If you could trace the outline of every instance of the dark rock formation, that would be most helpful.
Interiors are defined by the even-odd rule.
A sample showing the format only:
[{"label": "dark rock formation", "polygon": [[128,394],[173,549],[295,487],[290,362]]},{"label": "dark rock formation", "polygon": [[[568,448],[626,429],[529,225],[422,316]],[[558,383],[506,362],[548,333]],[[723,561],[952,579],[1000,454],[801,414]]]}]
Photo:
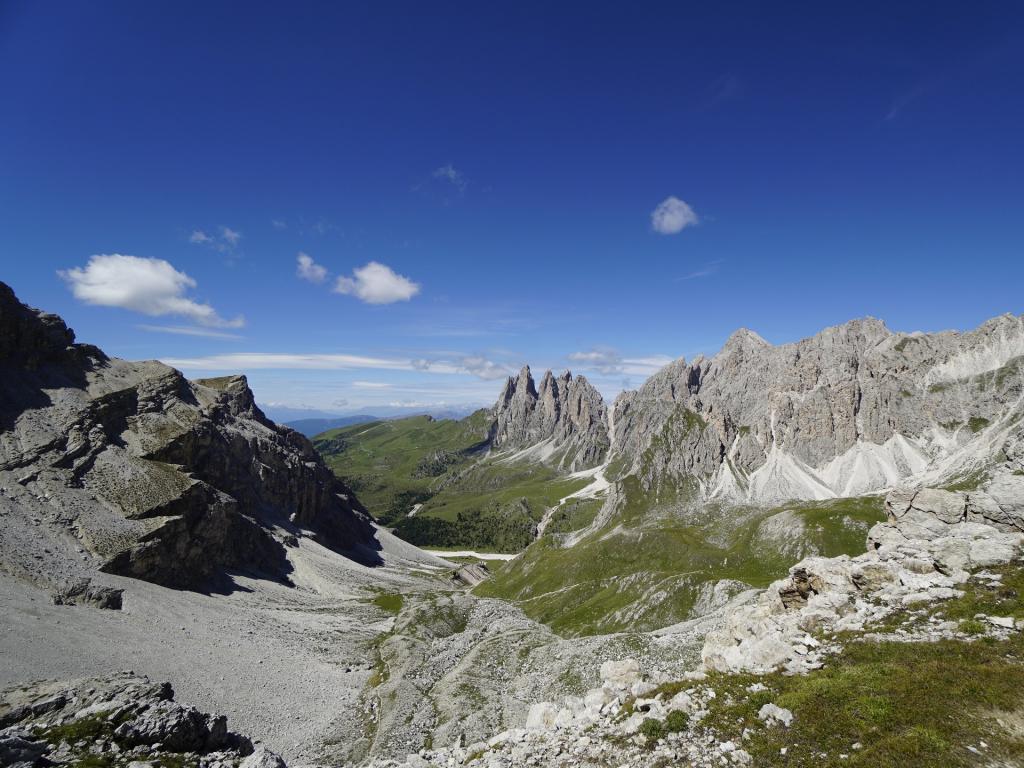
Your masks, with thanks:
[{"label": "dark rock formation", "polygon": [[0,283],[0,513],[5,519],[5,533],[0,538],[0,568],[34,581],[62,585],[102,571],[136,577],[175,587],[201,587],[217,574],[233,570],[283,579],[290,569],[282,539],[304,534],[368,562],[374,562],[376,545],[369,517],[351,491],[326,468],[307,439],[268,420],[256,406],[243,375],[189,382],[176,370],[155,361],[131,362],[106,357],[98,348],[74,344],[74,334],[60,319],[22,305],[7,286]]}]

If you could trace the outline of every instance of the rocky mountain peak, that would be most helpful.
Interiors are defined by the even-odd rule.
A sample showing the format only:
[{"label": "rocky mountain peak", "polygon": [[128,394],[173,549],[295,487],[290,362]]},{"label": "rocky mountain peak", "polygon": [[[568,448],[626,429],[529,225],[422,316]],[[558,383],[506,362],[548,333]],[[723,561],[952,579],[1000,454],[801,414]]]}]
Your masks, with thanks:
[{"label": "rocky mountain peak", "polygon": [[74,334],[60,318],[23,305],[8,286],[0,285],[0,487],[6,534],[0,542],[0,558],[9,572],[31,581],[53,584],[112,572],[177,587],[193,587],[230,568],[283,579],[290,568],[284,545],[306,535],[367,561],[374,559],[375,542],[369,518],[351,491],[334,476],[302,435],[269,421],[257,406],[244,375],[189,381],[179,372],[156,361],[132,362],[106,357],[97,348],[74,343]]},{"label": "rocky mountain peak", "polygon": [[719,354],[724,355],[745,352],[753,352],[765,348],[773,346],[755,332],[744,327],[738,329],[731,334],[723,346]]},{"label": "rocky mountain peak", "polygon": [[582,376],[576,377],[568,370],[556,377],[550,369],[545,372],[539,388],[535,386],[529,366],[524,366],[517,378],[509,378],[495,406],[490,441],[493,449],[521,451],[535,448],[536,458],[553,461],[573,471],[600,463],[608,446],[607,411],[600,393]]},{"label": "rocky mountain peak", "polygon": [[868,317],[833,326],[800,341],[773,346],[745,328],[735,332],[716,356],[691,363],[679,359],[652,376],[637,392],[624,395],[615,403],[616,451],[635,463],[647,483],[667,478],[695,480],[707,496],[770,502],[799,498],[816,499],[856,495],[883,489],[935,467],[937,473],[967,472],[1000,456],[1006,439],[1017,429],[1024,386],[1024,319],[1005,315],[965,333],[893,334],[880,319]]}]

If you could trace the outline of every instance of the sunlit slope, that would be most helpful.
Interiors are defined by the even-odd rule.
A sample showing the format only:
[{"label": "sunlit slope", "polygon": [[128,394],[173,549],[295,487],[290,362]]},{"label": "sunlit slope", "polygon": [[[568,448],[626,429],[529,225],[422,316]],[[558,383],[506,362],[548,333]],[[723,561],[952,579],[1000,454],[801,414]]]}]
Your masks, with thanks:
[{"label": "sunlit slope", "polygon": [[325,432],[313,441],[336,474],[347,479],[376,518],[401,537],[420,546],[465,547],[518,553],[535,539],[540,522],[548,510],[558,505],[559,500],[587,485],[588,479],[576,477],[547,464],[529,460],[511,460],[507,453],[488,454],[487,437],[491,421],[488,411],[481,410],[463,420],[434,420],[426,416],[366,424]]},{"label": "sunlit slope", "polygon": [[[477,594],[514,600],[531,616],[565,635],[582,635],[625,630],[653,630],[704,613],[750,587],[762,587],[785,574],[790,564],[808,554],[834,555],[863,552],[866,530],[884,517],[881,497],[794,503],[772,508],[691,505],[686,492],[643,493],[634,478],[626,478],[599,520],[593,502],[584,505],[579,521],[584,530],[574,535],[551,530],[519,557],[499,567],[493,579],[478,586]],[[597,524],[586,530],[591,519]]]}]

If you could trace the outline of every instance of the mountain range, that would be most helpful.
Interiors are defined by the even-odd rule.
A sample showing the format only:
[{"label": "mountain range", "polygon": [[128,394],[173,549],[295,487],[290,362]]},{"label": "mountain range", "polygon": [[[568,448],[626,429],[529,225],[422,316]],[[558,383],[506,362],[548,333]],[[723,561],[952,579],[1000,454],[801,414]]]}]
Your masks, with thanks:
[{"label": "mountain range", "polygon": [[[6,618],[0,653],[15,660],[0,700],[0,749],[27,759],[130,768],[135,757],[259,768],[282,768],[279,757],[176,698],[170,687],[120,670],[129,665],[174,681],[180,698],[229,716],[300,764],[406,766],[548,764],[570,753],[586,764],[634,764],[681,759],[706,767],[792,749],[815,760],[827,738],[812,731],[764,731],[764,721],[814,723],[817,696],[836,678],[813,675],[845,646],[831,631],[875,633],[871,652],[842,662],[918,721],[902,671],[926,656],[906,642],[927,642],[936,662],[906,673],[921,690],[950,691],[978,706],[968,680],[990,673],[985,692],[1019,690],[1016,661],[1024,617],[1018,590],[1024,499],[1024,318],[1002,315],[967,333],[892,333],[878,319],[856,320],[792,344],[772,346],[750,331],[739,330],[714,357],[676,361],[608,405],[584,376],[547,371],[537,384],[528,366],[506,381],[494,405],[457,420],[419,416],[332,427],[311,440],[266,418],[242,375],[193,380],[156,361],[123,361],[81,342],[60,318],[26,306],[0,283],[0,610]],[[986,722],[964,713],[959,721],[1001,745]],[[861,707],[845,687],[827,711]],[[804,690],[776,670],[808,676]],[[874,750],[876,731],[855,731]],[[894,626],[900,642],[876,642]],[[273,700],[254,704],[256,686]],[[64,682],[24,683],[56,675]],[[871,726],[889,735],[888,719]]]}]

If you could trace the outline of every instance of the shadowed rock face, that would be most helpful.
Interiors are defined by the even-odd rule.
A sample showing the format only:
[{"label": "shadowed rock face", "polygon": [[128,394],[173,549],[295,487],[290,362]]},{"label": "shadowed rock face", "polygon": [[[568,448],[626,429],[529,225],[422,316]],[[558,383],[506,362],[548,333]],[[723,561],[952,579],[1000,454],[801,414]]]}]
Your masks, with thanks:
[{"label": "shadowed rock face", "polygon": [[601,463],[608,449],[607,412],[602,396],[583,376],[575,377],[568,371],[555,378],[550,370],[546,372],[538,389],[535,385],[529,366],[525,366],[517,377],[509,377],[494,408],[494,423],[491,430],[490,443],[496,449],[522,450],[548,440],[548,451],[541,452],[540,457],[551,457],[561,466],[573,471],[594,466]]},{"label": "shadowed rock face", "polygon": [[8,286],[0,284],[0,507],[7,529],[0,541],[1,566],[21,577],[52,584],[104,570],[176,587],[199,587],[217,573],[240,570],[282,579],[290,569],[282,542],[285,537],[305,533],[329,546],[372,562],[376,545],[368,515],[351,492],[326,468],[304,436],[270,422],[257,408],[244,376],[190,382],[174,369],[154,361],[132,362],[108,358],[95,347],[74,344],[74,334],[59,318],[21,305]]}]

